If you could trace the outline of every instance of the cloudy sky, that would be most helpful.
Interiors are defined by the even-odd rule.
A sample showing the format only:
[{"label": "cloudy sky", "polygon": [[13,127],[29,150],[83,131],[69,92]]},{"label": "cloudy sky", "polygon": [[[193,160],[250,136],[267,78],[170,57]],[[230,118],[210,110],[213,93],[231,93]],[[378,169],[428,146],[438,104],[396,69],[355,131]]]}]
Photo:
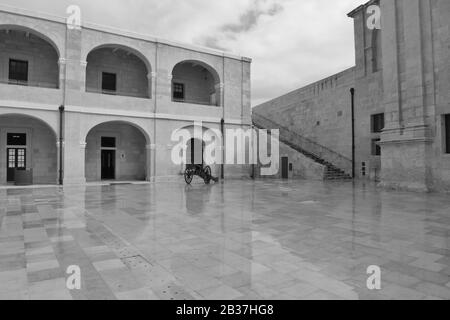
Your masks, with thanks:
[{"label": "cloudy sky", "polygon": [[352,66],[354,62],[354,44],[352,20],[345,15],[365,0],[174,0],[0,0],[0,4],[8,5],[48,13],[64,17],[67,6],[74,3],[82,8],[82,20],[177,41],[215,48],[253,58],[252,68],[253,106]]}]

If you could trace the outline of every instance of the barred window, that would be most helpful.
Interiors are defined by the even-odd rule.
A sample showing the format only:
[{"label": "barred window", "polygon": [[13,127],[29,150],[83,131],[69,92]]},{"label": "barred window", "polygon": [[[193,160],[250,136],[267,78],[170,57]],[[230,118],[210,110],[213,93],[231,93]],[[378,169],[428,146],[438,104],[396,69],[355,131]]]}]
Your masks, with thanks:
[{"label": "barred window", "polygon": [[372,115],[372,133],[381,133],[384,128],[385,124],[385,119],[384,114],[374,114],[376,115]]},{"label": "barred window", "polygon": [[185,89],[184,84],[180,83],[174,83],[173,86],[173,99],[176,100],[184,100],[185,98]]},{"label": "barred window", "polygon": [[11,81],[24,82],[24,83],[28,82],[28,61],[10,59],[9,62],[9,80]]}]

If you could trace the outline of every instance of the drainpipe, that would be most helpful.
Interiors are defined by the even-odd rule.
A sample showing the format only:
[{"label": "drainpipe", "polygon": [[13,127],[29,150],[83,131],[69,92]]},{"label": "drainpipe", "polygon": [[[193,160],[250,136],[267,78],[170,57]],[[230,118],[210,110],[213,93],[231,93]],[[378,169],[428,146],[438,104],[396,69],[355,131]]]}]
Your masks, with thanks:
[{"label": "drainpipe", "polygon": [[225,55],[223,55],[222,60],[222,82],[221,80],[222,86],[223,84],[221,95],[222,103],[222,111],[223,117],[221,120],[222,146],[222,157],[221,172],[221,176],[222,182],[224,179],[224,172],[225,152],[225,115],[226,117],[225,108]]},{"label": "drainpipe", "polygon": [[62,104],[59,108],[59,110],[60,124],[59,122],[60,127],[59,152],[59,160],[60,164],[59,169],[59,184],[63,186],[63,154],[64,134],[64,114],[65,108]]},{"label": "drainpipe", "polygon": [[355,148],[355,89],[351,87],[350,91],[351,95],[351,108],[352,128],[352,177],[354,178],[356,177],[355,162],[356,149]]},{"label": "drainpipe", "polygon": [[225,121],[222,117],[221,121],[221,125],[222,143],[222,155],[221,172],[221,179],[224,180],[224,171],[225,153],[225,136],[224,129]]}]

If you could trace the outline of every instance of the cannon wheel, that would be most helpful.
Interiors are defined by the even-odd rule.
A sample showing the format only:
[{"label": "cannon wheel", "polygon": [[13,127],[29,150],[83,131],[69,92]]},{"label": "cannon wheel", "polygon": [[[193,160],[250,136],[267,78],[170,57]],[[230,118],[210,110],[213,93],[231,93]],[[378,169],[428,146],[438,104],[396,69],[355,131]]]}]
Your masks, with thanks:
[{"label": "cannon wheel", "polygon": [[185,181],[189,186],[192,182],[193,178],[193,176],[189,170],[186,170],[184,174]]},{"label": "cannon wheel", "polygon": [[212,175],[211,174],[211,168],[208,166],[207,165],[204,169],[205,178],[204,179],[205,184],[210,184]]}]

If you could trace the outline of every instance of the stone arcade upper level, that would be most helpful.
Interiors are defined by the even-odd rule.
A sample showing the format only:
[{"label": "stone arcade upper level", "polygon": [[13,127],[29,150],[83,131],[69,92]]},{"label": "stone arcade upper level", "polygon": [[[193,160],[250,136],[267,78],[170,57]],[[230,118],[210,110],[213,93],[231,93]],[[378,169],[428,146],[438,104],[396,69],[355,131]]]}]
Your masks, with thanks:
[{"label": "stone arcade upper level", "polygon": [[60,105],[64,105],[67,111],[106,114],[118,114],[162,118],[218,122],[222,119],[228,122],[251,124],[250,85],[250,59],[203,48],[199,48],[85,23],[78,29],[68,29],[65,18],[49,16],[19,9],[4,8],[0,7],[0,105],[4,107],[33,108],[57,111]]}]

